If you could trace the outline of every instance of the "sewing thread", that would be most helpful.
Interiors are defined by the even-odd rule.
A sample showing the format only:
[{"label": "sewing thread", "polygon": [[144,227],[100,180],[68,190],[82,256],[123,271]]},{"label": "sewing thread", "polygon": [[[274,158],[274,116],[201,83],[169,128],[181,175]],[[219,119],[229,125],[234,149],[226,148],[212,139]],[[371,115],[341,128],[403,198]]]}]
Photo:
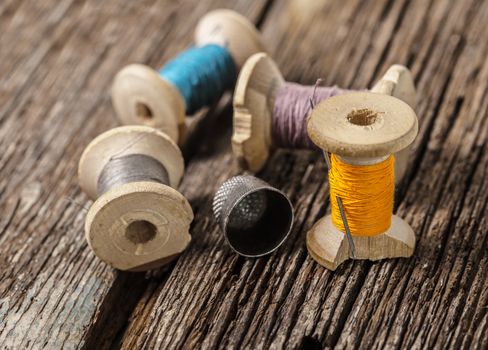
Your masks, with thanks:
[{"label": "sewing thread", "polygon": [[310,103],[311,99],[314,104],[333,96],[351,92],[351,90],[341,89],[336,86],[327,87],[313,86],[304,86],[294,83],[286,83],[278,89],[275,99],[272,117],[272,141],[274,146],[282,148],[301,149],[317,149],[315,145],[310,139],[308,135],[306,121],[313,108]]},{"label": "sewing thread", "polygon": [[192,115],[202,107],[210,105],[218,100],[223,94],[227,90],[232,88],[237,77],[237,68],[231,55],[227,49],[218,45],[213,44],[209,44],[204,46],[191,48],[181,53],[172,60],[167,63],[159,72],[161,77],[176,87],[181,94],[185,102],[186,110],[186,115]]},{"label": "sewing thread", "polygon": [[155,182],[163,184],[169,184],[169,176],[165,167],[158,161],[152,157],[141,154],[132,154],[118,157],[113,157],[104,167],[98,179],[97,186],[97,192],[99,196],[111,189],[115,188],[128,183],[146,181]]},{"label": "sewing thread", "polygon": [[331,166],[329,171],[330,199],[332,215],[332,221],[335,227],[346,233],[336,198],[340,197],[342,201],[350,231],[353,236],[374,236],[385,232],[390,227],[393,207],[394,191],[394,155],[390,156],[385,160],[376,164],[368,165],[352,165],[342,161],[337,155],[331,155]]}]

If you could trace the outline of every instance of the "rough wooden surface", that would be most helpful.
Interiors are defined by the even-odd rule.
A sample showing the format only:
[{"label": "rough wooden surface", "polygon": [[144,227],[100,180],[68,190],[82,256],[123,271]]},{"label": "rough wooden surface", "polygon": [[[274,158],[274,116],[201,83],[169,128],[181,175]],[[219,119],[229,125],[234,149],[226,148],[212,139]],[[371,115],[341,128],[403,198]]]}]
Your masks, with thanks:
[{"label": "rough wooden surface", "polygon": [[[410,0],[390,1],[210,1],[206,2],[140,1],[7,1],[0,3],[0,265],[0,349],[108,347],[137,348],[215,347],[230,348],[311,348],[318,347],[357,348],[488,347],[488,76],[488,3],[484,1]],[[188,169],[180,189],[193,205],[192,245],[172,267],[148,275],[115,272],[98,261],[88,248],[83,236],[83,223],[89,201],[77,186],[76,167],[83,148],[98,134],[116,125],[107,90],[115,73],[127,63],[138,61],[157,67],[191,42],[193,25],[208,9],[223,6],[235,8],[259,24],[286,80],[313,84],[318,77],[345,87],[362,88],[369,86],[394,62],[412,67],[419,93],[420,131],[407,177],[398,190],[397,213],[414,227],[418,243],[414,258],[377,262],[348,261],[333,273],[322,268],[307,256],[303,237],[308,228],[328,210],[325,165],[320,156],[306,152],[278,151],[259,175],[287,193],[295,204],[297,220],[290,240],[270,257],[255,259],[238,258],[225,244],[210,213],[211,197],[220,183],[235,172],[230,149],[230,109],[227,97],[217,109],[187,155]]]}]

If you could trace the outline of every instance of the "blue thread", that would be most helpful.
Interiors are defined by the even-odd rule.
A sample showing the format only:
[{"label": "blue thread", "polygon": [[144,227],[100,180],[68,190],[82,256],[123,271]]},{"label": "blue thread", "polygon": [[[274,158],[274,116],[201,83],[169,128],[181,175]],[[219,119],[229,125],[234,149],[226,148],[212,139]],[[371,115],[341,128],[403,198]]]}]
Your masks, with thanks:
[{"label": "blue thread", "polygon": [[194,47],[183,52],[165,65],[159,72],[161,77],[169,82],[179,90],[185,101],[187,115],[191,115],[204,106],[210,105],[219,99],[226,90],[232,88],[237,77],[237,69],[233,59],[229,52],[223,47],[214,44],[211,44],[196,48]]}]

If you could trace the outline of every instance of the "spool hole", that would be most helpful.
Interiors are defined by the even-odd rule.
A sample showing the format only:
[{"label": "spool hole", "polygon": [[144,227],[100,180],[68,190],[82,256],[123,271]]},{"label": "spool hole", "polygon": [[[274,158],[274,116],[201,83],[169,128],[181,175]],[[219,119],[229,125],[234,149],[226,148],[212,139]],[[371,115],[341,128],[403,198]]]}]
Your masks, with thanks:
[{"label": "spool hole", "polygon": [[352,124],[362,126],[366,126],[371,125],[375,123],[378,116],[378,113],[368,108],[363,108],[361,109],[355,109],[350,112],[347,116],[347,120]]},{"label": "spool hole", "polygon": [[153,113],[152,111],[147,104],[141,102],[137,102],[135,107],[136,109],[136,114],[140,119],[147,120],[151,120],[153,117]]},{"label": "spool hole", "polygon": [[144,220],[137,220],[132,222],[127,226],[125,234],[126,238],[130,241],[135,244],[140,244],[147,243],[155,237],[157,233],[157,227],[148,221]]}]

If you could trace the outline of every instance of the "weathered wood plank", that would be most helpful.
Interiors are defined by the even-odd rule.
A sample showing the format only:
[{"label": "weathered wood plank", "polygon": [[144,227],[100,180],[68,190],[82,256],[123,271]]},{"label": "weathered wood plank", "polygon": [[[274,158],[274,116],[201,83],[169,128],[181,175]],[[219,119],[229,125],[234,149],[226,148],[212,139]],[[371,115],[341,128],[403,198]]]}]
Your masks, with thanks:
[{"label": "weathered wood plank", "polygon": [[192,41],[194,26],[201,15],[214,7],[234,7],[254,20],[258,19],[266,3],[245,4],[223,1],[201,2],[146,1],[132,2],[106,1],[46,1],[3,2],[0,8],[1,47],[0,54],[1,89],[0,98],[0,210],[2,214],[0,222],[0,348],[76,348],[95,344],[108,346],[115,334],[126,321],[126,314],[137,300],[147,281],[143,275],[118,273],[97,260],[85,243],[83,229],[85,209],[89,204],[77,185],[76,172],[78,159],[85,145],[100,132],[116,125],[108,96],[111,81],[116,72],[127,63],[136,61],[158,66]]},{"label": "weathered wood plank", "polygon": [[325,77],[326,82],[351,87],[364,88],[392,63],[399,62],[413,67],[420,95],[418,113],[421,120],[421,131],[414,147],[416,151],[408,178],[400,189],[397,210],[415,229],[419,241],[415,258],[377,262],[348,262],[332,273],[318,266],[306,255],[304,233],[327,208],[325,166],[319,156],[304,152],[277,152],[261,175],[290,195],[297,209],[297,220],[291,239],[271,257],[252,260],[236,257],[225,245],[211,216],[210,202],[217,185],[234,173],[228,142],[228,110],[222,113],[223,126],[214,129],[200,152],[191,161],[181,188],[195,209],[196,217],[192,230],[194,242],[163,281],[152,280],[132,315],[130,324],[122,339],[122,348],[184,347],[283,348],[323,346],[350,347],[482,347],[486,346],[488,327],[486,282],[488,262],[486,220],[488,210],[486,141],[488,124],[486,75],[487,63],[486,27],[488,4],[474,1],[466,3],[443,1],[417,1],[347,2],[275,2],[263,24],[263,30],[273,52],[288,79],[312,84],[317,77]]},{"label": "weathered wood plank", "polygon": [[[423,155],[405,199],[400,205],[399,213],[408,217],[413,227],[420,233],[416,257],[400,269],[392,270],[388,280],[383,281],[383,300],[355,305],[344,331],[350,339],[342,336],[338,344],[343,345],[362,343],[369,346],[448,347],[458,348],[463,341],[465,346],[478,347],[486,338],[486,327],[472,322],[473,315],[468,314],[461,318],[462,307],[468,298],[477,298],[484,288],[474,283],[473,278],[479,272],[486,279],[486,230],[482,224],[487,215],[487,196],[480,188],[486,187],[486,153],[485,149],[488,111],[486,102],[480,98],[488,93],[485,74],[488,67],[486,60],[487,45],[480,33],[481,24],[487,20],[488,10],[487,6],[463,5],[449,10],[459,15],[451,25],[452,31],[444,29],[437,38],[439,45],[430,50],[431,62],[426,65],[426,76],[421,80],[420,87],[425,86],[424,90],[437,88],[442,93],[438,103],[433,105],[433,114],[427,114],[432,124],[430,137],[426,142],[427,151]],[[427,74],[430,69],[445,69],[450,69],[444,75],[449,79],[444,85],[433,85]],[[374,265],[365,282],[373,283],[380,268]],[[452,336],[452,328],[463,325],[468,334],[458,333],[457,337]],[[486,319],[486,299],[480,311]],[[358,300],[367,298],[361,293]],[[365,325],[363,318],[372,321]],[[482,332],[473,338],[477,330]],[[399,297],[403,302],[396,302]],[[456,32],[461,28],[463,33]]]},{"label": "weathered wood plank", "polygon": [[[291,239],[271,257],[253,260],[236,257],[225,245],[209,210],[212,196],[217,186],[234,172],[229,146],[230,109],[227,103],[216,122],[208,125],[206,139],[196,141],[198,153],[192,157],[181,189],[189,197],[196,214],[193,245],[175,265],[152,276],[117,273],[96,260],[83,241],[84,206],[90,205],[76,185],[76,165],[83,147],[98,133],[114,125],[107,91],[114,73],[127,62],[140,61],[156,67],[190,43],[193,27],[200,15],[223,1],[183,3],[146,1],[137,3],[56,1],[17,1],[0,3],[0,151],[0,244],[0,345],[7,348],[54,347],[108,347],[117,335],[123,348],[184,346],[265,348],[326,346],[347,347],[488,347],[488,263],[487,248],[488,161],[486,141],[488,136],[487,37],[488,4],[481,2],[422,1],[334,2],[274,1],[268,12],[267,3],[226,3],[257,21],[264,17],[263,29],[270,48],[288,79],[312,84],[317,77],[345,86],[363,88],[374,81],[391,63],[398,62],[412,66],[421,95],[418,112],[422,123],[409,176],[399,191],[398,212],[414,226],[419,242],[415,258],[374,263],[350,261],[333,274],[319,267],[305,254],[304,233],[328,209],[323,160],[307,152],[277,152],[261,175],[288,193],[297,208],[297,222]],[[136,301],[125,333],[122,328]]]}]

